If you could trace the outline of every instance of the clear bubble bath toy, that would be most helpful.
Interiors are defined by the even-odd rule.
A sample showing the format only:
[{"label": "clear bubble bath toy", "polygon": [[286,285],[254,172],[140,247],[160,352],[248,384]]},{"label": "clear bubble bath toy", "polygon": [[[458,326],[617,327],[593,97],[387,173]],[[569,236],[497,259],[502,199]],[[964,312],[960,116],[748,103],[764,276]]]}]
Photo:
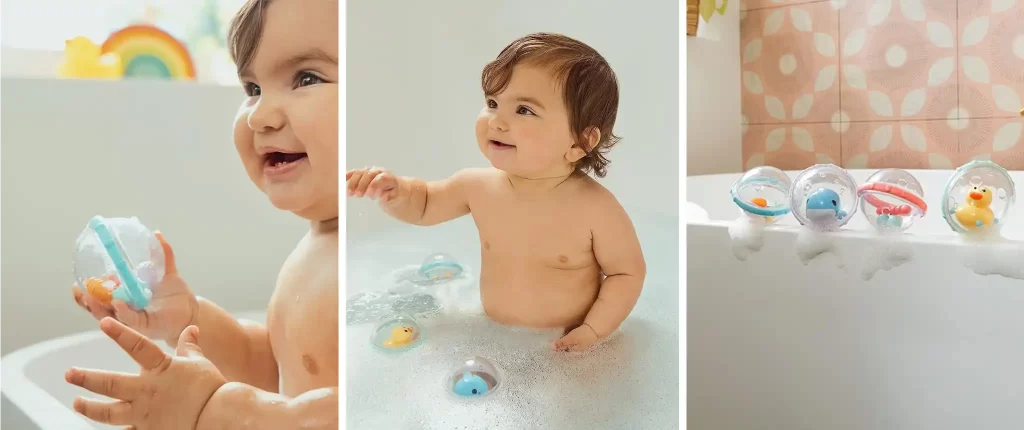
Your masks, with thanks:
[{"label": "clear bubble bath toy", "polygon": [[449,392],[458,397],[468,398],[483,397],[496,391],[501,385],[501,376],[496,366],[487,359],[479,356],[475,356],[466,360],[451,371],[445,382]]},{"label": "clear bubble bath toy", "polygon": [[769,224],[776,221],[790,212],[790,203],[788,195],[791,185],[791,181],[788,175],[780,169],[770,166],[760,166],[749,170],[734,184],[730,191],[733,202],[746,214],[752,217],[760,218]]},{"label": "clear bubble bath toy", "polygon": [[371,339],[371,343],[380,350],[386,352],[403,352],[414,348],[422,343],[423,337],[423,329],[412,316],[404,314],[395,314],[383,318],[374,329]]},{"label": "clear bubble bath toy", "polygon": [[417,274],[423,281],[430,282],[438,282],[458,277],[463,273],[463,268],[453,256],[443,253],[436,253],[427,257],[418,269]]},{"label": "clear bubble bath toy", "polygon": [[135,218],[107,218],[96,216],[91,219],[76,241],[73,262],[73,272],[79,285],[89,294],[107,304],[114,300],[122,300],[135,309],[147,308],[155,287],[161,282],[165,273],[165,258],[162,247],[155,234]]},{"label": "clear bubble bath toy", "polygon": [[860,200],[860,209],[871,225],[878,231],[882,233],[896,233],[903,232],[910,228],[917,219],[926,215],[927,205],[923,199],[924,193],[922,185],[911,173],[901,169],[883,169],[874,173],[856,190]]},{"label": "clear bubble bath toy", "polygon": [[842,168],[831,164],[819,164],[810,167],[801,172],[793,182],[790,191],[790,205],[795,218],[803,225],[818,232],[836,231],[849,221],[857,210],[858,202],[856,183],[852,176]]},{"label": "clear bubble bath toy", "polygon": [[958,168],[950,178],[944,190],[942,200],[942,214],[951,229],[959,233],[974,234],[998,231],[1015,203],[1015,184],[1007,171],[994,162],[974,160]]}]

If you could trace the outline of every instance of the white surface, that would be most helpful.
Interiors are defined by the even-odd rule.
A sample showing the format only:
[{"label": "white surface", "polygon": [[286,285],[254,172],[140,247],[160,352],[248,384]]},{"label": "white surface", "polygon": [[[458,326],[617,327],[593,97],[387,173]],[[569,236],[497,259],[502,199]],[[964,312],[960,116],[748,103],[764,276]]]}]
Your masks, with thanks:
[{"label": "white surface", "polygon": [[[879,272],[868,282],[860,277],[862,263],[881,246],[859,212],[833,242],[847,263],[838,269],[834,255],[822,256],[805,266],[796,256],[797,227],[791,215],[765,231],[763,248],[743,262],[737,261],[730,248],[727,225],[740,214],[727,191],[740,175],[688,177],[688,199],[708,212],[710,221],[687,220],[688,274],[688,422],[692,428],[903,429],[1020,428],[1024,421],[1024,393],[1014,381],[1024,380],[1024,348],[1019,341],[1024,301],[1024,281],[974,274],[962,261],[965,250],[936,209],[951,171],[911,171],[923,184],[930,213],[908,230],[912,260],[890,271]],[[1004,231],[1010,239],[1024,239],[1024,216],[1019,207],[1009,217]],[[853,177],[861,184],[874,171],[852,170]],[[1011,173],[1018,185],[1024,183],[1024,173]]]},{"label": "white surface", "polygon": [[741,105],[739,3],[729,3],[725,16],[715,16],[721,31],[719,40],[710,40],[687,36],[686,45],[687,65],[686,86],[687,108],[687,175],[696,175],[740,172],[742,165]]},{"label": "white surface", "polygon": [[74,303],[70,290],[73,280],[71,261],[75,239],[92,215],[136,216],[149,227],[162,230],[175,249],[180,270],[196,292],[231,310],[265,308],[284,260],[307,229],[307,224],[291,214],[276,210],[246,177],[231,140],[232,120],[243,95],[240,89],[183,83],[64,81],[3,78],[2,120],[2,227],[2,348],[3,354],[31,344],[95,328],[95,321]]},{"label": "white surface", "polygon": [[[138,373],[140,367],[119,347],[99,329],[45,341],[11,353],[2,357],[2,393],[36,425],[45,430],[109,429],[119,428],[96,423],[81,416],[72,409],[75,397],[82,396],[94,398],[103,397],[65,382],[64,373],[72,367],[88,368],[119,372]],[[238,317],[261,322],[266,321],[266,311],[239,313]],[[160,342],[165,351],[173,353],[166,345]]]},{"label": "white surface", "polygon": [[[459,428],[486,429],[537,429],[537,422],[556,429],[675,429],[679,421],[679,342],[678,215],[650,216],[627,207],[633,217],[649,269],[638,304],[617,332],[594,350],[583,355],[551,352],[549,344],[560,336],[562,330],[532,330],[499,326],[483,316],[478,293],[478,276],[458,283],[457,297],[462,311],[417,320],[424,330],[423,345],[401,354],[383,354],[369,343],[374,323],[347,326],[347,428],[446,430]],[[428,229],[406,227],[349,245],[346,280],[349,295],[358,291],[387,289],[395,285],[390,277],[396,269],[420,263],[427,254],[447,251],[476,275],[480,264],[480,247],[473,221],[467,217]],[[503,373],[503,387],[486,397],[469,401],[450,396],[442,382],[454,367],[476,354],[491,360]],[[462,305],[472,298],[476,300],[473,307]],[[448,284],[431,287],[437,290],[450,288]]]},{"label": "white surface", "polygon": [[[371,165],[384,166],[399,174],[439,180],[464,167],[489,165],[476,146],[473,124],[485,101],[480,86],[481,69],[514,39],[536,31],[560,32],[589,44],[607,58],[620,82],[620,103],[615,131],[624,138],[607,156],[611,161],[604,183],[627,206],[659,213],[678,212],[678,152],[681,141],[678,134],[678,0],[647,1],[640,4],[611,0],[473,2],[451,0],[424,2],[391,2],[361,1],[348,3],[348,80],[353,83],[347,90],[347,169]],[[377,209],[367,202],[349,198],[348,221],[350,235],[394,225],[373,212]]]}]

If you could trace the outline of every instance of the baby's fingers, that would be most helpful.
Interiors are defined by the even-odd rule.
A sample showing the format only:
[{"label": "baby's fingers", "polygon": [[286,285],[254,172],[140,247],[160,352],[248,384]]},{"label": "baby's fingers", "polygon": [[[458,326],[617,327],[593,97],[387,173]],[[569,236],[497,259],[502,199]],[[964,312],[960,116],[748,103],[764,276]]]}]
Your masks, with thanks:
[{"label": "baby's fingers", "polygon": [[377,199],[385,195],[395,187],[395,182],[393,177],[385,173],[381,173],[374,178],[370,183],[367,194],[367,197],[373,199]]},{"label": "baby's fingers", "polygon": [[350,196],[354,195],[359,182],[362,177],[365,173],[362,169],[357,171],[351,171],[346,174],[346,179],[347,181],[346,186],[349,197]]},{"label": "baby's fingers", "polygon": [[114,312],[112,316],[130,328],[138,330],[144,330],[148,327],[149,321],[149,315],[145,310],[139,311],[131,309],[124,301],[116,300],[113,303]]},{"label": "baby's fingers", "polygon": [[369,185],[371,181],[377,177],[381,172],[381,170],[376,168],[372,168],[366,172],[360,179],[356,189],[356,196],[360,197],[364,196]]}]

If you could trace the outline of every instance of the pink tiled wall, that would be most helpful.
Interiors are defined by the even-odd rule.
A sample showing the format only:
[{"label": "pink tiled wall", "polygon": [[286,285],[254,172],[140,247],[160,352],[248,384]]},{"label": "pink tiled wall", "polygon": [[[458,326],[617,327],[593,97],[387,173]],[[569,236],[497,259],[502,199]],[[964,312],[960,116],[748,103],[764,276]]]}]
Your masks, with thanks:
[{"label": "pink tiled wall", "polygon": [[785,169],[803,169],[815,163],[833,163],[848,168],[953,168],[973,159],[990,159],[1009,169],[1024,170],[1024,6],[1024,0],[741,0],[741,29],[743,168],[770,164]]}]

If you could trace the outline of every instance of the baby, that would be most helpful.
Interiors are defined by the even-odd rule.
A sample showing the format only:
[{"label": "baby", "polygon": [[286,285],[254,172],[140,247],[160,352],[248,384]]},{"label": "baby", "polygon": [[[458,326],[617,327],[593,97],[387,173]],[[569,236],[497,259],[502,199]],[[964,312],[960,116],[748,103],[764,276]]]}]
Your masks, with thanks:
[{"label": "baby", "polygon": [[[134,311],[120,301],[108,306],[73,286],[75,301],[100,321],[100,328],[130,354],[142,368],[140,376],[74,368],[67,372],[66,381],[110,398],[112,402],[76,399],[74,409],[91,419],[108,424],[143,429],[233,429],[338,428],[338,167],[338,2],[334,0],[248,0],[232,22],[228,41],[246,96],[235,118],[234,142],[248,176],[276,207],[311,221],[311,228],[283,265],[268,310],[267,325],[238,321],[211,301],[195,296],[178,272],[171,246],[158,234],[166,255],[167,273],[146,310]],[[177,348],[175,356],[165,354],[151,339],[163,340]]]},{"label": "baby", "polygon": [[443,180],[430,182],[410,177],[400,177],[380,168],[355,169],[346,173],[348,196],[376,198],[386,213],[405,222],[418,225],[436,225],[471,213],[478,229],[482,256],[480,287],[483,309],[489,317],[499,323],[537,328],[565,328],[564,335],[551,346],[557,350],[584,350],[616,330],[633,308],[642,290],[646,266],[631,220],[612,194],[587,174],[605,177],[608,161],[604,155],[618,140],[612,133],[618,106],[618,88],[614,72],[600,54],[585,44],[560,34],[530,34],[511,43],[481,73],[485,105],[476,120],[477,145],[494,168],[466,168]]}]

